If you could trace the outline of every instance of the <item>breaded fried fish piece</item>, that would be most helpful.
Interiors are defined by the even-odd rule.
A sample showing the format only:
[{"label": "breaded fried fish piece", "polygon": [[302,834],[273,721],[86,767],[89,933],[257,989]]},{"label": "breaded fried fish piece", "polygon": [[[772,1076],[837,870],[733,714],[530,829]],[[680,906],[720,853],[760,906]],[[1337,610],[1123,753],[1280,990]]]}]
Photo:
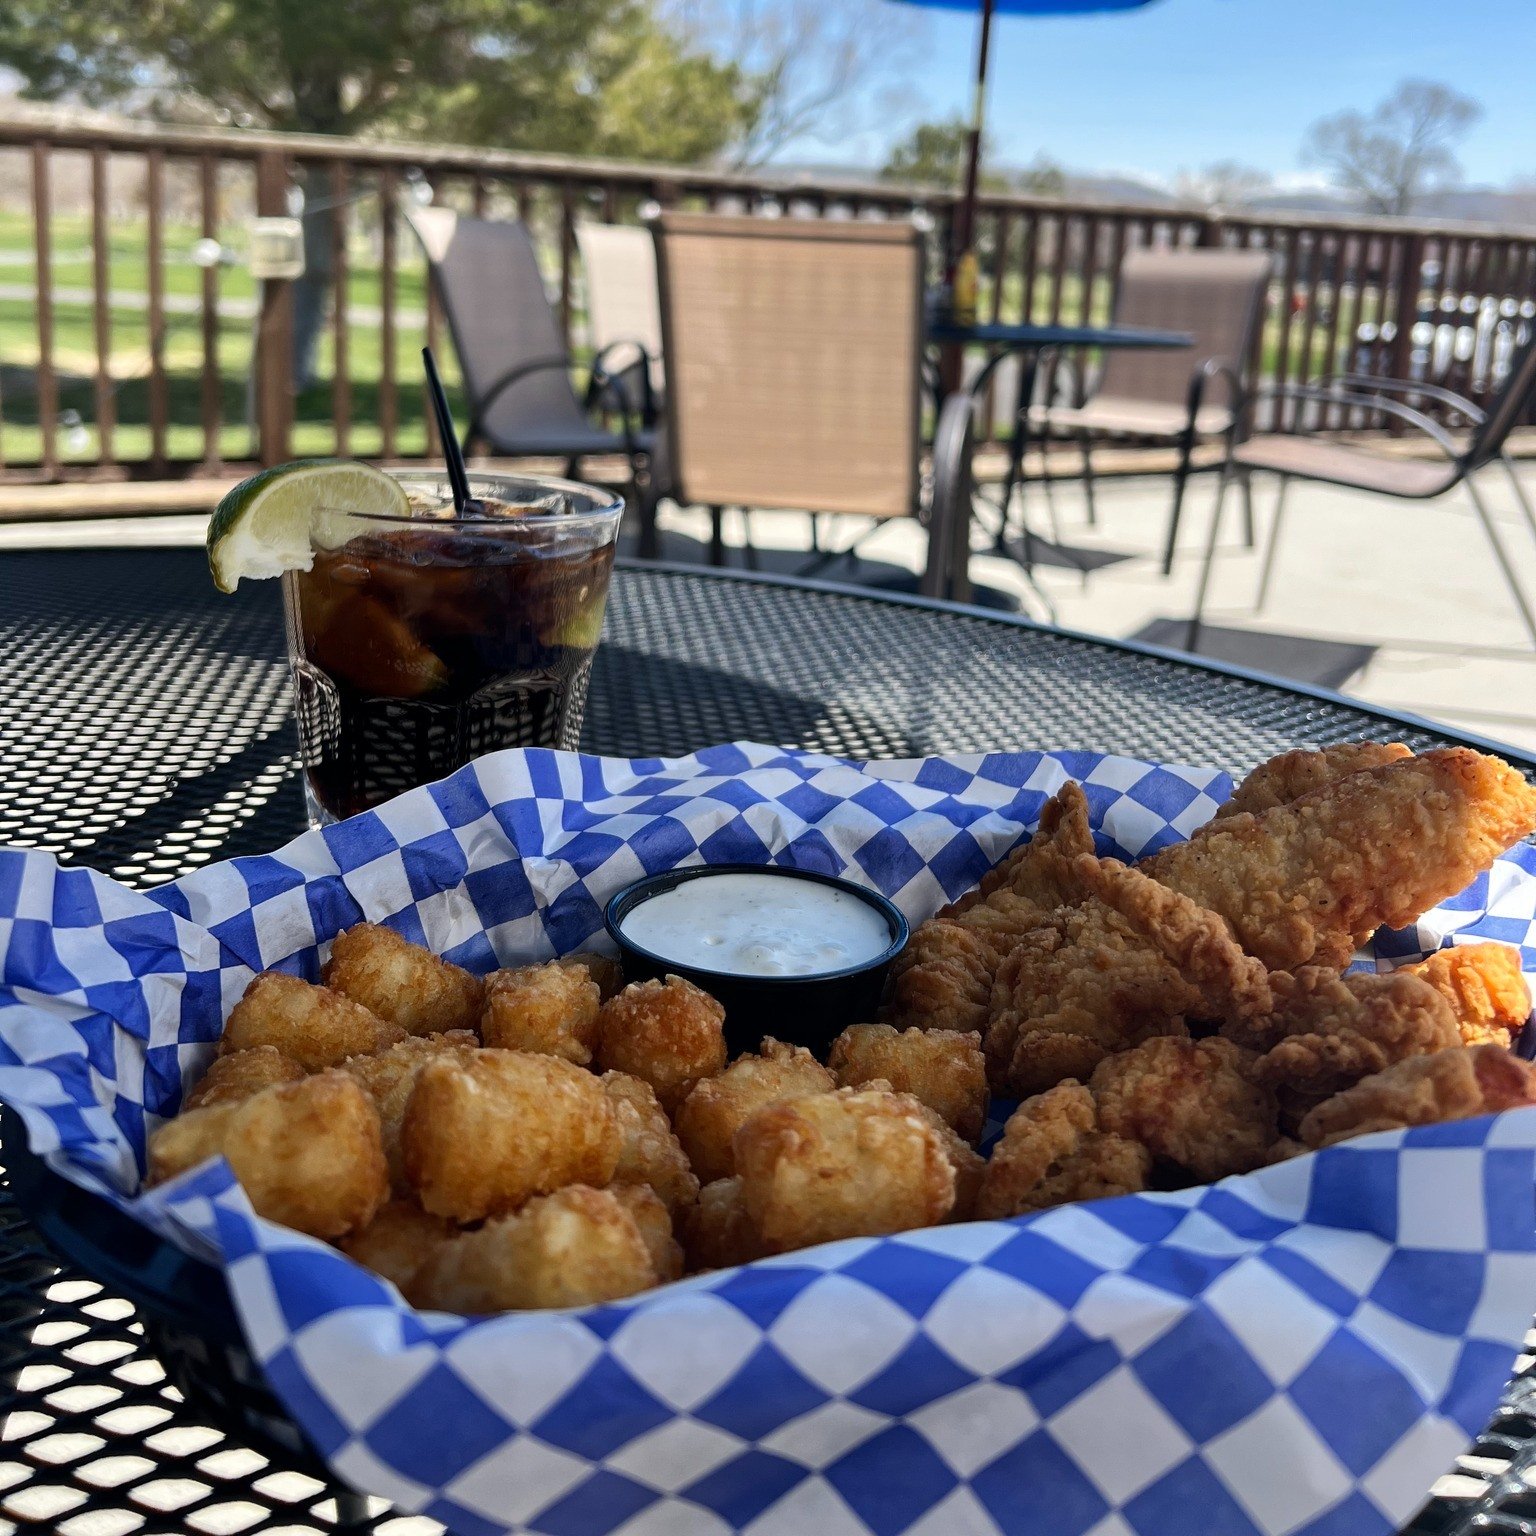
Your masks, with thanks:
[{"label": "breaded fried fish piece", "polygon": [[1342,965],[1361,941],[1383,925],[1404,926],[1464,887],[1501,853],[1536,829],[1536,789],[1500,759],[1465,748],[1443,748],[1362,770],[1260,814],[1233,814],[1186,843],[1168,846],[1139,866],[1150,876],[1226,919],[1243,948],[1275,971],[1288,971],[1309,963]]},{"label": "breaded fried fish piece", "polygon": [[887,1024],[850,1025],[832,1042],[827,1065],[841,1087],[856,1087],[881,1078],[897,1091],[909,1093],[934,1110],[966,1141],[975,1144],[985,1128],[989,1098],[980,1033],[939,1029],[899,1031]]},{"label": "breaded fried fish piece", "polygon": [[1319,1148],[1353,1137],[1373,1132],[1475,1117],[1536,1103],[1536,1067],[1497,1045],[1485,1044],[1448,1050],[1401,1061],[1316,1106],[1301,1123],[1300,1137],[1308,1148]]},{"label": "breaded fried fish piece", "polygon": [[977,1219],[994,1220],[1040,1211],[1071,1202],[1113,1197],[1145,1190],[1153,1157],[1140,1143],[1102,1129],[1094,1096],[1080,1083],[1070,1080],[1023,1101],[1010,1118],[983,1175],[975,1209]]},{"label": "breaded fried fish piece", "polygon": [[159,1127],[149,1142],[149,1183],[160,1184],[215,1156],[225,1156],[257,1214],[317,1238],[336,1239],[365,1226],[388,1198],[388,1181],[377,1112],[365,1091],[345,1073],[331,1070],[266,1089],[242,1101],[191,1110]]},{"label": "breaded fried fish piece", "polygon": [[769,1252],[782,1252],[844,1238],[878,1235],[941,1223],[956,1202],[955,1170],[925,1107],[907,1095],[867,1088],[812,1095],[770,1105],[751,1116],[735,1134],[735,1157],[745,1209]]},{"label": "breaded fried fish piece", "polygon": [[1400,968],[1404,972],[1427,981],[1447,1000],[1456,1019],[1464,1045],[1490,1043],[1508,1046],[1521,1034],[1531,1016],[1532,996],[1522,970],[1522,955],[1515,946],[1494,942],[1459,944],[1440,949],[1421,962]]},{"label": "breaded fried fish piece", "polygon": [[480,1034],[485,1046],[555,1055],[583,1067],[591,1064],[596,1036],[601,998],[600,986],[585,966],[555,962],[493,972],[485,978],[483,1011],[480,1020]]},{"label": "breaded fried fish piece", "polygon": [[216,1057],[184,1100],[183,1111],[216,1104],[241,1102],[266,1088],[283,1083],[298,1081],[307,1075],[305,1069],[274,1046],[262,1045]]},{"label": "breaded fried fish piece", "polygon": [[691,1204],[698,1194],[699,1182],[653,1090],[643,1080],[618,1072],[607,1072],[599,1080],[609,1098],[620,1127],[621,1146],[613,1177],[615,1183],[638,1183],[651,1187],[674,1216]]},{"label": "breaded fried fish piece", "polygon": [[272,1045],[307,1072],[317,1072],[336,1065],[351,1056],[379,1051],[404,1038],[405,1030],[338,992],[274,970],[255,975],[227,1020],[219,1048],[222,1056]]},{"label": "breaded fried fish piece", "polygon": [[1412,756],[1411,750],[1405,744],[1366,742],[1339,743],[1318,749],[1296,749],[1279,754],[1256,767],[1239,784],[1227,802],[1216,811],[1213,822],[1242,813],[1258,813],[1290,802],[1356,772]]},{"label": "breaded fried fish piece", "polygon": [[459,1234],[439,1247],[415,1277],[413,1288],[419,1306],[473,1316],[512,1310],[582,1306],[621,1298],[656,1285],[657,1277],[645,1239],[625,1203],[612,1191],[574,1183],[544,1197],[530,1199],[518,1212],[490,1220],[477,1230]]},{"label": "breaded fried fish piece", "polygon": [[727,1051],[723,1030],[725,1011],[713,997],[679,976],[669,975],[663,980],[650,980],[628,986],[600,1009],[595,1054],[601,1069],[624,1072],[650,1083],[665,1110],[672,1113],[698,1081],[718,1074],[726,1067]]},{"label": "breaded fried fish piece", "polygon": [[1278,1107],[1273,1090],[1250,1080],[1253,1055],[1223,1038],[1196,1039],[1158,1038],[1104,1060],[1087,1084],[1097,1104],[1099,1129],[1141,1144],[1157,1159],[1176,1166],[1199,1182],[1210,1182],[1266,1165],[1278,1136]]},{"label": "breaded fried fish piece", "polygon": [[718,1075],[698,1082],[676,1110],[674,1121],[677,1136],[696,1175],[706,1184],[735,1173],[734,1136],[750,1116],[767,1105],[814,1093],[829,1092],[837,1086],[834,1076],[805,1049],[765,1037],[758,1053],[740,1056]]},{"label": "breaded fried fish piece", "polygon": [[457,1230],[449,1220],[424,1212],[413,1200],[393,1199],[384,1205],[369,1224],[337,1244],[349,1257],[393,1283],[407,1301],[414,1301],[413,1287],[416,1275],[435,1253]]},{"label": "breaded fried fish piece", "polygon": [[406,1181],[426,1210],[465,1224],[513,1210],[529,1198],[577,1182],[598,1188],[611,1182],[623,1143],[617,1115],[598,1078],[558,1058],[486,1048],[461,1061],[439,1056],[421,1066],[405,1110],[400,1136]]},{"label": "breaded fried fish piece", "polygon": [[1069,781],[1045,804],[1036,834],[986,875],[977,890],[954,902],[918,928],[894,966],[885,1020],[897,1028],[942,1028],[966,1031],[985,1027],[998,965],[1021,937],[1039,925],[1050,912],[1081,897],[1071,874],[1074,859],[1093,851],[1086,799],[1080,786]]},{"label": "breaded fried fish piece", "polygon": [[414,1035],[476,1029],[481,1012],[483,989],[481,979],[381,925],[362,923],[342,933],[335,939],[322,976],[326,984]]}]

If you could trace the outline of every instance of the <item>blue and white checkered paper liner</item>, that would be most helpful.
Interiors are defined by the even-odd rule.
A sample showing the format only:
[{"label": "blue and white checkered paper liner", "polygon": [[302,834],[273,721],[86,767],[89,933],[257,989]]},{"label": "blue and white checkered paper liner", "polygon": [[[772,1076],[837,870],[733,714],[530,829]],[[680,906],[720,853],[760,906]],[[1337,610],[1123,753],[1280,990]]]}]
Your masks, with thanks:
[{"label": "blue and white checkered paper liner", "polygon": [[[472,1321],[412,1311],[390,1287],[329,1248],[256,1218],[222,1162],[136,1198],[145,1137],[205,1065],[225,1014],[256,969],[275,966],[315,977],[326,942],[360,918],[384,922],[477,970],[580,948],[599,933],[603,900],[637,875],[693,862],[755,861],[844,873],[882,889],[916,920],[961,891],[1035,823],[1044,800],[1068,775],[1085,783],[1102,849],[1131,857],[1188,834],[1231,790],[1225,775],[1088,754],[1027,754],[868,764],[739,744],[676,760],[611,761],[545,752],[503,753],[353,821],[141,895],[38,854],[0,850],[0,1088],[55,1169],[110,1196],[186,1249],[222,1262],[252,1350],[288,1409],[343,1480],[466,1533],[817,1536],[1025,1536],[1284,1532],[1360,1536],[1400,1525],[1487,1417],[1536,1302],[1536,1110],[1374,1137],[1218,1185],[821,1247],[593,1308]],[[1394,961],[1457,937],[1517,942],[1536,972],[1536,854],[1523,847],[1410,933],[1381,936],[1379,954]]]}]

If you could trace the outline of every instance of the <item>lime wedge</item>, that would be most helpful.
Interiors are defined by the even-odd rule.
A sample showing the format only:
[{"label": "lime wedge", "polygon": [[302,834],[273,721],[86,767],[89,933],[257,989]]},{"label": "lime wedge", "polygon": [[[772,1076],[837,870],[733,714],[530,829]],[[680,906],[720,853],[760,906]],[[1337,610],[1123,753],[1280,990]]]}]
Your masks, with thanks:
[{"label": "lime wedge", "polygon": [[315,548],[334,548],[364,529],[354,513],[408,518],[411,510],[404,490],[395,479],[368,465],[340,460],[302,460],[265,470],[233,487],[214,509],[207,532],[207,551],[214,582],[222,592],[232,592],[241,579],[268,579],[289,570],[309,570]]}]

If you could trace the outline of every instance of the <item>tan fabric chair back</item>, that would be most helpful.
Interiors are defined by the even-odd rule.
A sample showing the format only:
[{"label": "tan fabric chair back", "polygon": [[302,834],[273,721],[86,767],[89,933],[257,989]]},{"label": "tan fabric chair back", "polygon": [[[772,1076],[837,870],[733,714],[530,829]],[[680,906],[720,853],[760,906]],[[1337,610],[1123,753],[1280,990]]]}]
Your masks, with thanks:
[{"label": "tan fabric chair back", "polygon": [[[577,241],[585,276],[587,309],[592,347],[599,352],[617,343],[638,342],[653,359],[660,359],[662,343],[654,241],[650,232],[642,227],[587,222],[577,225]],[[610,367],[621,368],[627,364],[621,355],[610,358]],[[653,383],[660,387],[660,368],[653,373]]]},{"label": "tan fabric chair back", "polygon": [[[1220,359],[1245,379],[1272,269],[1272,256],[1261,251],[1137,249],[1127,254],[1121,264],[1115,312],[1115,323],[1191,333],[1195,339],[1191,350],[1122,349],[1108,352],[1097,394],[1102,397],[1185,405],[1192,371],[1211,359]],[[1206,394],[1207,404],[1230,400],[1230,390],[1219,380],[1212,380]]]},{"label": "tan fabric chair back", "polygon": [[916,512],[918,493],[922,235],[910,224],[668,213],[655,226],[668,384],[667,422],[672,492],[687,503],[895,516]]}]

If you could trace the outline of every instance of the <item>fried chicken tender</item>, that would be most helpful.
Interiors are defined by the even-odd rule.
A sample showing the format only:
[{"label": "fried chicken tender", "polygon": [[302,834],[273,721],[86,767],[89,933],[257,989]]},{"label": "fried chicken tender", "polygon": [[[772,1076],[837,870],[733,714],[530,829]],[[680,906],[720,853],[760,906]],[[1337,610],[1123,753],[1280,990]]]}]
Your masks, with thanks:
[{"label": "fried chicken tender", "polygon": [[488,1221],[477,1230],[461,1233],[438,1248],[414,1278],[413,1289],[420,1307],[472,1315],[515,1310],[582,1306],[621,1298],[656,1285],[657,1277],[646,1242],[631,1213],[615,1192],[575,1183],[528,1202],[520,1211]]},{"label": "fried chicken tender", "polygon": [[1293,801],[1356,772],[1412,756],[1411,750],[1402,743],[1357,742],[1337,744],[1314,750],[1298,749],[1282,753],[1259,765],[1243,779],[1227,802],[1216,811],[1213,822],[1242,813],[1256,814]]},{"label": "fried chicken tender", "polygon": [[183,1102],[183,1111],[216,1104],[240,1102],[269,1087],[302,1079],[306,1074],[305,1069],[274,1046],[263,1045],[216,1057]]},{"label": "fried chicken tender", "polygon": [[1276,1006],[1271,1014],[1228,1027],[1229,1038],[1262,1053],[1252,1067],[1253,1079],[1276,1089],[1289,1128],[1316,1103],[1399,1061],[1460,1045],[1460,1034],[1449,1004],[1425,979],[1400,971],[1388,974],[1358,973],[1343,975],[1322,967],[1303,967],[1293,974],[1277,973],[1270,978]]},{"label": "fried chicken tender", "polygon": [[317,1072],[337,1065],[350,1056],[378,1051],[404,1038],[405,1031],[334,989],[309,983],[297,977],[274,971],[257,974],[229,1015],[219,1047],[221,1056],[268,1046],[276,1048],[307,1072]]},{"label": "fried chicken tender", "polygon": [[702,1188],[697,1201],[684,1217],[683,1240],[688,1272],[694,1273],[744,1264],[765,1256],[767,1251],[742,1200],[742,1181],[738,1176],[713,1181]]},{"label": "fried chicken tender", "polygon": [[458,1030],[439,1035],[408,1036],[379,1054],[354,1056],[342,1063],[341,1069],[357,1080],[370,1094],[379,1113],[384,1147],[393,1189],[398,1193],[408,1192],[401,1146],[401,1129],[407,1104],[417,1075],[426,1062],[442,1055],[466,1063],[479,1047],[477,1037],[470,1031]]},{"label": "fried chicken tender", "polygon": [[1226,918],[1242,947],[1277,972],[1311,963],[1339,966],[1381,925],[1403,926],[1463,888],[1499,854],[1536,830],[1536,790],[1509,764],[1467,748],[1446,748],[1364,769],[1262,813],[1227,816],[1188,842],[1167,847],[1140,865],[1149,876]]},{"label": "fried chicken tender", "polygon": [[886,1024],[861,1024],[848,1027],[832,1042],[827,1065],[841,1087],[855,1087],[882,1078],[897,1091],[909,1093],[937,1112],[963,1139],[975,1145],[984,1130],[989,1099],[980,1033],[939,1029],[899,1031]]},{"label": "fried chicken tender", "polygon": [[718,1076],[706,1078],[696,1084],[674,1113],[676,1134],[695,1173],[704,1184],[730,1177],[735,1172],[734,1135],[747,1119],[767,1105],[814,1093],[831,1092],[837,1085],[835,1078],[805,1049],[765,1038],[758,1054],[741,1055]]},{"label": "fried chicken tender", "polygon": [[1104,1060],[1087,1084],[1097,1104],[1099,1126],[1103,1131],[1141,1144],[1156,1158],[1173,1164],[1204,1184],[1265,1165],[1278,1135],[1278,1107],[1273,1091],[1249,1080],[1254,1055],[1220,1037],[1197,1040],[1158,1038]]},{"label": "fried chicken tender", "polygon": [[552,963],[562,966],[585,970],[599,988],[600,1002],[604,1004],[617,995],[624,985],[621,963],[617,958],[595,952],[587,951],[559,958]]},{"label": "fried chicken tender", "polygon": [[985,1027],[998,966],[1015,944],[1057,908],[1077,900],[1080,894],[1070,874],[1073,859],[1093,851],[1086,799],[1080,786],[1069,781],[1044,807],[1036,834],[986,875],[978,888],[920,925],[894,965],[886,1021],[897,1027],[979,1030]]},{"label": "fried chicken tender", "polygon": [[149,1183],[160,1184],[217,1155],[225,1157],[255,1210],[263,1217],[316,1237],[334,1239],[365,1226],[388,1198],[388,1181],[377,1112],[367,1094],[346,1074],[332,1070],[266,1089],[244,1100],[191,1110],[159,1127],[149,1142]]},{"label": "fried chicken tender", "polygon": [[1092,1093],[1077,1081],[1067,1081],[1024,1101],[1008,1120],[1005,1130],[987,1165],[975,1206],[977,1219],[994,1220],[1036,1212],[1067,1203],[1137,1193],[1146,1188],[1153,1157],[1140,1143],[1103,1129]]},{"label": "fried chicken tender", "polygon": [[769,1252],[782,1252],[839,1239],[884,1234],[943,1222],[956,1202],[955,1170],[925,1107],[908,1095],[873,1089],[842,1089],[770,1105],[751,1116],[735,1135],[735,1155],[745,1209]]},{"label": "fried chicken tender", "polygon": [[643,1183],[614,1182],[608,1189],[631,1216],[644,1241],[659,1283],[667,1283],[682,1277],[684,1263],[684,1251],[675,1238],[672,1218],[666,1206],[651,1186]]},{"label": "fried chicken tender", "polygon": [[485,979],[480,1031],[485,1046],[549,1054],[583,1067],[591,1064],[601,1000],[600,987],[586,966],[556,962],[494,972]]},{"label": "fried chicken tender", "polygon": [[579,1183],[599,1188],[612,1180],[623,1142],[617,1114],[597,1078],[556,1057],[487,1049],[460,1061],[438,1056],[421,1066],[405,1110],[400,1138],[406,1179],[427,1211],[465,1223],[511,1211],[531,1197]]},{"label": "fried chicken tender", "polygon": [[1447,1000],[1455,1016],[1464,1045],[1487,1043],[1509,1046],[1519,1037],[1531,1015],[1532,997],[1523,973],[1521,952],[1511,945],[1489,942],[1450,946],[1439,950],[1421,962],[1400,968],[1404,972],[1426,980]]},{"label": "fried chicken tender", "polygon": [[450,1221],[423,1211],[413,1200],[394,1199],[384,1205],[370,1223],[338,1244],[342,1251],[357,1262],[393,1283],[407,1301],[414,1301],[414,1280],[425,1264],[457,1230]]},{"label": "fried chicken tender", "polygon": [[476,1029],[482,1009],[483,984],[479,978],[380,925],[362,923],[342,933],[335,940],[322,976],[326,984],[414,1035]]},{"label": "fried chicken tender", "polygon": [[619,1126],[622,1143],[613,1177],[616,1184],[635,1183],[650,1187],[674,1217],[695,1200],[700,1184],[652,1088],[642,1080],[617,1071],[603,1074],[599,1084],[608,1096]]},{"label": "fried chicken tender", "polygon": [[719,1074],[727,1064],[723,1008],[713,997],[680,977],[670,975],[664,979],[631,984],[600,1009],[596,1047],[597,1062],[603,1070],[616,1070],[648,1081],[668,1114],[674,1111],[698,1081]]},{"label": "fried chicken tender", "polygon": [[1317,1105],[1302,1122],[1299,1135],[1307,1148],[1316,1149],[1356,1136],[1380,1131],[1474,1117],[1536,1103],[1536,1067],[1497,1045],[1486,1044],[1447,1050],[1401,1061]]},{"label": "fried chicken tender", "polygon": [[1237,1019],[1268,1009],[1271,997],[1262,964],[1243,954],[1221,918],[1119,862],[1084,856],[1075,862],[1073,873],[1090,897],[1079,907],[1061,909],[1042,927],[1024,938],[1000,967],[983,1047],[994,1091],[1024,1096],[1043,1091],[1068,1078],[1086,1079],[1106,1056],[1159,1036],[1186,1034],[1185,1018]]}]

